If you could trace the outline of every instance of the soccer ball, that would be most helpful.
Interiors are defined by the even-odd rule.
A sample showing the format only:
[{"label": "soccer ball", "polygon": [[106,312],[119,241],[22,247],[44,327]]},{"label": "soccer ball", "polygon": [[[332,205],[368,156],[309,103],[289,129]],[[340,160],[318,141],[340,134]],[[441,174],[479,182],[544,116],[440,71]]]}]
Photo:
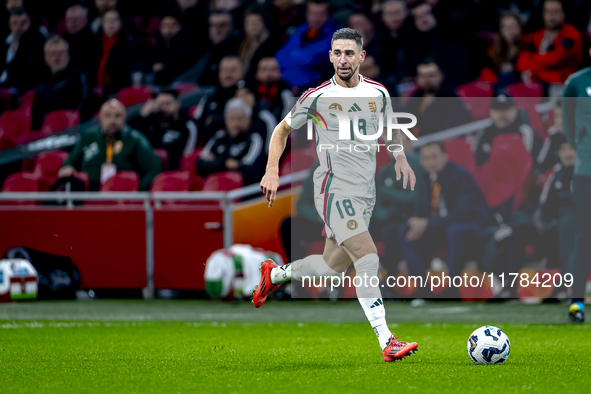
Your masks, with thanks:
[{"label": "soccer ball", "polygon": [[508,336],[499,328],[492,326],[482,326],[473,332],[468,339],[467,346],[467,351],[470,358],[474,364],[501,364],[505,362],[509,356],[510,352],[510,342]]}]

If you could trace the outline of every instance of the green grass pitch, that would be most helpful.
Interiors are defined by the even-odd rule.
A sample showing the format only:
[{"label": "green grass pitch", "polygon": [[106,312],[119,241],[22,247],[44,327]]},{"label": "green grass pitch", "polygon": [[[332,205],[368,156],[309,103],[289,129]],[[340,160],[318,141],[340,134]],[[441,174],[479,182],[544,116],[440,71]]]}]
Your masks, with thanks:
[{"label": "green grass pitch", "polygon": [[[449,303],[428,303],[424,308],[411,308],[408,303],[386,302],[387,316],[394,332],[405,340],[418,341],[420,352],[400,362],[387,364],[383,362],[375,336],[356,302],[343,302],[333,305],[326,302],[274,302],[258,310],[247,304],[238,305],[187,301],[146,303],[142,301],[97,301],[88,303],[68,302],[0,305],[0,393],[126,393],[311,392],[487,392],[589,392],[591,385],[591,325],[568,325],[559,323],[566,315],[566,306],[540,306],[516,304],[496,305]],[[498,324],[508,335],[512,344],[511,354],[505,365],[474,366],[465,352],[467,337],[474,329],[485,324]]]}]

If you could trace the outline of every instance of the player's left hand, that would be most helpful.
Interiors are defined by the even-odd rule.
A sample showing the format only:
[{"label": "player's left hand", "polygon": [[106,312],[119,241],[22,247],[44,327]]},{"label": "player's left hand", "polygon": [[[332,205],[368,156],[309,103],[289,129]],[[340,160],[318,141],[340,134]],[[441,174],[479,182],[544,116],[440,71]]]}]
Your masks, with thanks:
[{"label": "player's left hand", "polygon": [[395,166],[396,176],[396,180],[399,181],[403,177],[403,189],[406,189],[409,181],[410,181],[410,186],[411,190],[414,190],[416,182],[416,177],[407,160],[405,156],[397,156]]}]

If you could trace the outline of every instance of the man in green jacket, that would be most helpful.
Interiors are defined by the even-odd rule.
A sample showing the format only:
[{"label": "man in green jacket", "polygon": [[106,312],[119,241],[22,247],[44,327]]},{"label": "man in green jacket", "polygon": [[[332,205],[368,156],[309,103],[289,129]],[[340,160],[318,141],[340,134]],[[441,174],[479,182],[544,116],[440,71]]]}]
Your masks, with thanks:
[{"label": "man in green jacket", "polygon": [[584,322],[584,295],[587,280],[591,272],[591,204],[591,68],[586,68],[574,74],[568,78],[562,103],[563,113],[564,133],[571,146],[575,149],[577,154],[572,185],[572,200],[576,230],[573,270],[572,302],[569,309],[569,322]]},{"label": "man in green jacket", "polygon": [[138,173],[140,179],[139,190],[149,190],[153,178],[161,171],[160,160],[154,155],[152,147],[146,137],[136,130],[129,128],[126,124],[126,111],[124,106],[120,101],[113,99],[102,105],[99,116],[100,126],[83,133],[59,172],[59,178],[68,177],[76,170],[83,171],[88,174],[90,183],[89,190],[94,191],[99,190],[101,184],[118,171],[132,170]]}]

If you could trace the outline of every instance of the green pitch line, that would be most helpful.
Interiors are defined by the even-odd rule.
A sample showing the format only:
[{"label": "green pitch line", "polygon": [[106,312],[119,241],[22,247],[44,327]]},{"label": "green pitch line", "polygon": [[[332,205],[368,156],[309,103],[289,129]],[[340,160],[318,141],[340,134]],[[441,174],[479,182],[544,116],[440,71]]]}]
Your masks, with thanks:
[{"label": "green pitch line", "polygon": [[268,393],[430,392],[451,393],[493,392],[510,393],[521,391],[557,393],[586,393],[591,385],[590,363],[591,345],[591,326],[496,324],[509,335],[512,344],[511,355],[504,365],[474,366],[466,353],[466,342],[469,334],[480,325],[489,322],[443,324],[421,323],[397,324],[392,330],[404,340],[415,340],[420,344],[418,353],[398,363],[384,364],[374,334],[367,323],[270,323],[174,322],[79,321],[0,321],[0,380],[3,393],[219,393],[223,392]]},{"label": "green pitch line", "polygon": [[[5,320],[20,319],[36,320],[43,319],[82,320],[124,320],[129,321],[162,320],[245,322],[275,321],[338,322],[367,322],[364,313],[356,300],[346,300],[332,304],[325,300],[313,301],[267,302],[261,309],[255,309],[248,301],[240,304],[190,300],[172,301],[112,300],[96,300],[85,302],[66,301],[0,304],[0,318]],[[403,322],[464,322],[487,321],[510,323],[565,323],[567,316],[567,305],[526,305],[519,302],[500,304],[445,302],[427,302],[426,306],[414,308],[410,306],[410,302],[384,301],[388,320],[392,323]]]}]

